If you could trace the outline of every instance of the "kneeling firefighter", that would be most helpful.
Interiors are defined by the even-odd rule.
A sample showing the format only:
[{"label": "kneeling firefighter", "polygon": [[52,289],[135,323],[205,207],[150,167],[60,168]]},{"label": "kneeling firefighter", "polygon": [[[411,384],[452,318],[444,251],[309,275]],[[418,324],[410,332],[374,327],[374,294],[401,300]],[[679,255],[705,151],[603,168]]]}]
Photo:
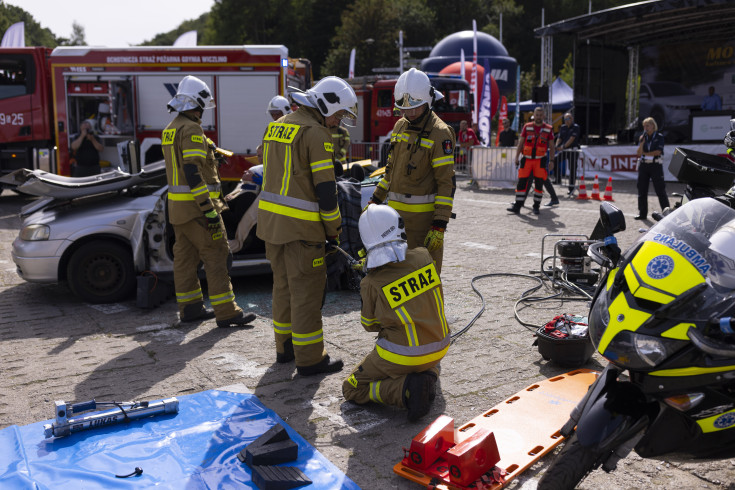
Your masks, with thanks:
[{"label": "kneeling firefighter", "polygon": [[[167,106],[170,112],[177,110],[178,114],[162,132],[162,148],[165,160],[168,185],[168,218],[175,232],[174,255],[174,283],[181,321],[194,321],[216,317],[218,326],[223,327],[247,325],[255,319],[254,313],[243,313],[236,303],[227,268],[229,250],[220,213],[227,207],[221,197],[221,189],[216,160],[201,126],[201,117],[204,110],[215,107],[210,90],[204,82],[194,76],[187,76],[179,83],[177,93]],[[197,272],[199,261],[203,261],[209,289],[209,297],[213,310],[204,307],[202,290]]]},{"label": "kneeling firefighter", "polygon": [[388,198],[388,205],[396,209],[405,222],[408,248],[426,247],[436,262],[437,271],[441,272],[444,234],[449,220],[452,215],[453,198],[455,193],[454,150],[456,139],[453,129],[441,120],[430,108],[444,96],[432,86],[427,75],[413,67],[399,77],[394,90],[395,107],[404,115],[395,125],[391,135],[390,150],[384,176],[377,186],[371,199],[371,203],[380,204]]},{"label": "kneeling firefighter", "polygon": [[435,386],[439,373],[438,365],[448,350],[450,341],[449,328],[445,317],[441,282],[432,258],[425,247],[408,249],[403,219],[389,206],[370,204],[359,220],[360,235],[367,251],[367,276],[361,281],[361,296],[362,300],[361,323],[367,331],[379,333],[374,350],[368,354],[343,383],[343,394],[346,399],[361,404],[375,402],[407,409],[409,421],[415,421],[428,413],[435,395]]}]

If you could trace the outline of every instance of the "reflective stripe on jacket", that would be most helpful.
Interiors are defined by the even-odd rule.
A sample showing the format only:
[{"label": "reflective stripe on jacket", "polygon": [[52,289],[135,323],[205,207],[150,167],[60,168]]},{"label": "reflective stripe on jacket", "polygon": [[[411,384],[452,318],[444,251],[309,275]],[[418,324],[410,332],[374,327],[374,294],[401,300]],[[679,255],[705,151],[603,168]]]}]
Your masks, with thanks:
[{"label": "reflective stripe on jacket", "polygon": [[436,363],[447,353],[450,341],[449,328],[445,317],[441,283],[430,255],[425,248],[407,250],[406,259],[399,263],[390,263],[370,271],[361,284],[362,305],[361,322],[366,331],[379,332],[375,349],[381,358],[396,364],[414,366]]},{"label": "reflective stripe on jacket", "polygon": [[[314,108],[302,107],[297,111],[269,124],[263,139],[263,181],[258,213],[257,236],[266,242],[280,244],[298,240],[314,242],[324,242],[326,237],[339,235],[341,228],[341,218],[337,204],[331,133],[323,124],[324,119]],[[317,188],[322,183],[334,188],[334,206],[329,209],[321,209]]]},{"label": "reflective stripe on jacket", "polygon": [[[168,185],[168,198],[169,220],[173,225],[185,223],[193,219],[203,217],[202,207],[196,201],[210,200],[213,208],[219,213],[227,207],[221,199],[221,186],[214,156],[206,141],[199,119],[179,113],[162,132],[162,151],[164,155]],[[184,171],[184,165],[194,165],[201,180],[197,184],[195,188],[191,188]]]},{"label": "reflective stripe on jacket", "polygon": [[522,153],[526,158],[539,159],[545,157],[550,144],[553,140],[553,128],[548,124],[544,123],[538,126],[531,122],[524,126],[521,133],[521,137],[524,141],[523,146]]},{"label": "reflective stripe on jacket", "polygon": [[[452,213],[453,198],[455,190],[454,177],[454,148],[456,141],[454,130],[431,111],[418,121],[411,123],[405,118],[401,118],[396,124],[391,135],[391,150],[383,179],[379,182],[374,195],[383,202],[387,198],[391,199],[390,205],[400,211],[433,213],[433,219],[448,222]],[[405,199],[426,196],[435,196],[432,202],[410,202]],[[405,196],[392,202],[396,196]]]}]

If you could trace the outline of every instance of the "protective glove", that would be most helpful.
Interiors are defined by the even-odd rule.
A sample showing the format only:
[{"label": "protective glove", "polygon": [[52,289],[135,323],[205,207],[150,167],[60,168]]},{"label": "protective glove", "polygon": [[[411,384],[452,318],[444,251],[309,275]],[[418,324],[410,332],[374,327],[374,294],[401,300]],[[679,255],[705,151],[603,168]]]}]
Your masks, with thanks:
[{"label": "protective glove", "polygon": [[724,139],[724,145],[731,149],[735,147],[735,130],[728,132]]},{"label": "protective glove", "polygon": [[351,266],[352,269],[356,271],[361,272],[365,271],[366,261],[368,260],[365,258],[363,258],[359,260],[354,262]]},{"label": "protective glove", "polygon": [[216,211],[213,210],[205,214],[207,222],[207,228],[213,240],[221,239],[223,235],[222,231],[221,222],[220,218]]},{"label": "protective glove", "polygon": [[424,245],[430,253],[441,248],[443,244],[444,237],[444,233],[446,228],[446,222],[436,220],[433,224],[427,235],[424,242]]},{"label": "protective glove", "polygon": [[331,237],[328,237],[325,246],[325,254],[330,255],[338,251],[336,247],[338,247],[340,243],[339,236],[335,236]]}]

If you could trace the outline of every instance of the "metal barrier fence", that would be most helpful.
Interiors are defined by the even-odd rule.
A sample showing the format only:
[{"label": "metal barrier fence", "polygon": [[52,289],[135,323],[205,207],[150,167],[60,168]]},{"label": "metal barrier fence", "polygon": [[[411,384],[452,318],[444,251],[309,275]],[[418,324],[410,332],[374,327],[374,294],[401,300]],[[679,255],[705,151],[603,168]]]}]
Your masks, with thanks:
[{"label": "metal barrier fence", "polygon": [[[482,187],[493,187],[512,188],[516,185],[518,173],[515,163],[516,147],[476,147],[464,148],[455,146],[455,170],[457,174],[469,176]],[[574,175],[574,183],[583,174],[584,158],[579,149],[567,149],[557,153],[555,157],[555,168],[549,173],[549,177],[555,184],[571,185],[573,177],[570,171],[572,163],[576,163]],[[357,161],[367,159],[380,162],[379,166],[384,165],[387,155],[388,144],[375,142],[352,142],[348,150],[348,161]]]},{"label": "metal barrier fence", "polygon": [[[455,172],[467,175],[481,187],[490,187],[511,188],[515,187],[518,177],[518,172],[515,162],[516,147],[471,147],[467,160],[471,162],[469,166],[461,160],[455,163]],[[580,155],[579,149],[566,149],[556,155],[554,169],[550,172],[549,177],[555,184],[569,185],[576,184],[576,180],[582,173],[584,162]],[[571,166],[576,162],[575,173],[571,173]]]}]

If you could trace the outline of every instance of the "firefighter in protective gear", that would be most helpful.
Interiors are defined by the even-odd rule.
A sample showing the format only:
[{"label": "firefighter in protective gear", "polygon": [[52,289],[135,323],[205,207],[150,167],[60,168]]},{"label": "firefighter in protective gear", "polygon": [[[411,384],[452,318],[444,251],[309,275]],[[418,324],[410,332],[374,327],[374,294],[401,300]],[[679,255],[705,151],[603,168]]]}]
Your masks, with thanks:
[{"label": "firefighter in protective gear", "polygon": [[301,106],[298,110],[270,123],[264,135],[264,173],[259,205],[257,234],[266,244],[266,254],[273,271],[273,321],[278,362],[285,363],[295,359],[298,374],[305,375],[340,371],[343,365],[341,360],[331,360],[324,347],[321,310],[326,282],[325,246],[327,242],[337,243],[341,230],[341,217],[338,205],[333,159],[331,128],[357,117],[357,99],[351,87],[338,77],[327,77],[305,92],[294,92],[293,99]]},{"label": "firefighter in protective gear", "polygon": [[287,98],[277,95],[272,98],[269,103],[266,112],[266,114],[270,115],[274,121],[275,121],[281,117],[292,112],[291,105]]},{"label": "firefighter in protective gear", "polygon": [[443,98],[442,94],[433,87],[425,73],[413,68],[400,76],[394,89],[395,106],[404,115],[395,125],[392,132],[389,154],[384,176],[378,185],[370,201],[379,204],[387,200],[387,204],[398,211],[405,223],[409,249],[424,246],[428,248],[436,263],[437,271],[441,272],[444,233],[452,213],[453,199],[456,187],[454,169],[454,150],[456,139],[453,129],[442,121],[431,109],[433,103]]},{"label": "firefighter in protective gear", "polygon": [[[218,326],[246,325],[256,318],[253,313],[244,314],[236,303],[227,268],[229,250],[220,214],[226,206],[221,198],[221,188],[214,156],[201,127],[201,118],[203,110],[215,107],[210,90],[203,81],[188,75],[179,84],[177,93],[168,104],[169,112],[176,111],[177,115],[162,133],[162,148],[165,160],[168,185],[168,216],[175,233],[174,254],[174,277],[176,296],[181,321],[194,321],[216,317]],[[204,264],[208,285],[209,300],[214,310],[205,308],[197,268],[201,260]]]},{"label": "firefighter in protective gear", "polygon": [[332,138],[335,161],[340,164],[345,164],[347,161],[347,156],[350,144],[350,135],[348,130],[340,125],[332,129]]},{"label": "firefighter in protective gear", "polygon": [[537,106],[534,110],[533,121],[525,124],[521,132],[515,158],[516,167],[519,167],[518,180],[515,197],[515,204],[506,210],[515,213],[519,213],[525,202],[531,175],[534,179],[533,213],[538,215],[543,194],[543,186],[547,176],[547,165],[549,170],[553,170],[555,149],[553,129],[551,125],[544,123],[545,112],[543,108]]},{"label": "firefighter in protective gear", "polygon": [[343,394],[346,399],[361,404],[375,402],[407,409],[409,421],[414,421],[427,414],[431,405],[439,372],[438,365],[448,350],[450,342],[449,328],[444,313],[441,282],[431,256],[425,248],[408,249],[403,220],[395,210],[388,206],[370,204],[359,220],[360,235],[367,250],[367,276],[361,281],[361,296],[362,300],[361,323],[368,332],[378,332],[378,339],[374,348],[343,382]]}]

